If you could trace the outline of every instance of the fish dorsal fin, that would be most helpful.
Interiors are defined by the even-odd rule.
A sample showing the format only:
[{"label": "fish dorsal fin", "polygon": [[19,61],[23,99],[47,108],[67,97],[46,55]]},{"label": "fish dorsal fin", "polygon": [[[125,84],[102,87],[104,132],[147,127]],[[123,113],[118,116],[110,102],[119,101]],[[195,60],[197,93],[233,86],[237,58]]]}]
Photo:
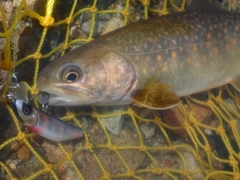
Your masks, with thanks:
[{"label": "fish dorsal fin", "polygon": [[205,11],[218,10],[216,9],[220,10],[223,10],[219,4],[211,2],[213,1],[211,0],[192,0],[192,1],[188,10],[191,11]]}]

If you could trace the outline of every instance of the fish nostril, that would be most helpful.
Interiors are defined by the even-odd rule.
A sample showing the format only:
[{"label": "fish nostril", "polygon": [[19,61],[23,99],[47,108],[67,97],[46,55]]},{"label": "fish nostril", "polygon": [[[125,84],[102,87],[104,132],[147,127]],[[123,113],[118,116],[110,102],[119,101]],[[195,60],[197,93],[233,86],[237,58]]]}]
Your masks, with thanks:
[{"label": "fish nostril", "polygon": [[51,78],[52,74],[51,72],[46,72],[44,76],[46,79],[47,79]]}]

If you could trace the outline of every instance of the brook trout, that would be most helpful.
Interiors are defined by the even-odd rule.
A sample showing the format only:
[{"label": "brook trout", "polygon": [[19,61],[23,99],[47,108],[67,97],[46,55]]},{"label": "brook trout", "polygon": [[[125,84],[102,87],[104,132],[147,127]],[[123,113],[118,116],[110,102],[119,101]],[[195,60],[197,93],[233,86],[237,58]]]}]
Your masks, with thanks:
[{"label": "brook trout", "polygon": [[[231,13],[226,11],[213,9],[207,0],[193,0],[194,7],[199,7],[195,4],[200,3],[208,9],[197,11],[191,11],[193,8],[186,12],[154,18],[131,24],[104,35],[72,51],[50,63],[39,75],[37,84],[38,90],[50,93],[49,105],[64,106],[97,105],[101,106],[127,104],[134,102],[142,106],[153,109],[165,109],[176,105],[181,102],[179,97],[189,95],[230,83],[240,90],[240,13]],[[38,102],[42,102],[41,95]]]}]

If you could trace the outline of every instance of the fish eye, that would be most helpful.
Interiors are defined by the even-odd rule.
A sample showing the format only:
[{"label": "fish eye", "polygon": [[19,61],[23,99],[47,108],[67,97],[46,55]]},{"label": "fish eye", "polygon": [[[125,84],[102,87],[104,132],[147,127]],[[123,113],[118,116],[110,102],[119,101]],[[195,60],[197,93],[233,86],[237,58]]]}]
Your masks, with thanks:
[{"label": "fish eye", "polygon": [[62,72],[62,77],[63,81],[69,82],[73,82],[77,80],[81,77],[82,73],[80,69],[79,68],[74,66],[72,66],[65,68]]},{"label": "fish eye", "polygon": [[22,112],[26,115],[30,115],[32,111],[32,107],[29,105],[25,103],[23,103]]},{"label": "fish eye", "polygon": [[67,81],[72,82],[78,79],[78,75],[79,77],[78,73],[77,73],[73,71],[74,72],[70,72],[65,76],[67,77],[65,77]]}]

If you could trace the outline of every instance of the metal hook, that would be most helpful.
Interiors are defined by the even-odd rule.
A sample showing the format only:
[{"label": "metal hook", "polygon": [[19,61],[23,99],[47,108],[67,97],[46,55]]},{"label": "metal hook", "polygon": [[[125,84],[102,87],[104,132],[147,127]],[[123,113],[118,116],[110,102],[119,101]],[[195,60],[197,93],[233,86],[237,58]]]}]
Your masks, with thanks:
[{"label": "metal hook", "polygon": [[13,74],[11,78],[11,82],[8,88],[9,88],[7,95],[6,95],[9,100],[12,101],[16,100],[17,99],[23,100],[24,102],[28,102],[28,87],[27,83],[23,81],[19,83],[18,84],[18,79],[16,75],[16,73],[13,73]]}]

